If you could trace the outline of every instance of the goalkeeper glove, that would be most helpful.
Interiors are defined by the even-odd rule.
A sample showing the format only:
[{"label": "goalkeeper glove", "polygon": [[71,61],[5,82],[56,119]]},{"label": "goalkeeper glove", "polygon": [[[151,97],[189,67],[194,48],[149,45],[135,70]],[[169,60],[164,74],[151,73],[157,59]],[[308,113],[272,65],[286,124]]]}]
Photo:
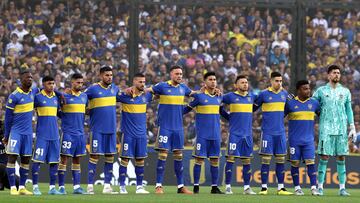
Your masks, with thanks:
[{"label": "goalkeeper glove", "polygon": [[355,143],[357,139],[355,125],[354,124],[350,124],[350,129],[348,137],[350,138],[353,143]]}]

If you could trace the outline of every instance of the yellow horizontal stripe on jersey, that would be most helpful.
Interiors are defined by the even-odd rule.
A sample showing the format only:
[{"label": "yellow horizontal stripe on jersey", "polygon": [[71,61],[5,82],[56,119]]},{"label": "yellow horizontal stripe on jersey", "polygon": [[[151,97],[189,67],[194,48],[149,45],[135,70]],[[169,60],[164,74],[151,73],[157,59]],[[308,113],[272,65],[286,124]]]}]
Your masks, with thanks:
[{"label": "yellow horizontal stripe on jersey", "polygon": [[110,97],[104,97],[91,99],[89,104],[89,108],[91,109],[101,107],[112,106],[116,106],[116,97],[114,96]]},{"label": "yellow horizontal stripe on jersey", "polygon": [[176,105],[184,105],[184,96],[180,96],[164,95],[160,95],[160,99],[159,104],[163,104]]},{"label": "yellow horizontal stripe on jersey", "polygon": [[129,113],[146,113],[146,104],[122,104],[122,111]]},{"label": "yellow horizontal stripe on jersey", "polygon": [[14,111],[14,113],[22,113],[29,112],[33,111],[34,107],[34,103],[32,102],[24,104],[19,104],[15,106]]},{"label": "yellow horizontal stripe on jersey", "polygon": [[196,112],[200,114],[219,114],[219,105],[204,105],[202,106],[197,106],[196,108]]},{"label": "yellow horizontal stripe on jersey", "polygon": [[298,111],[300,112],[295,112],[289,113],[288,118],[290,120],[309,120],[313,121],[315,117],[315,113],[310,111]]},{"label": "yellow horizontal stripe on jersey", "polygon": [[262,111],[265,112],[271,112],[284,111],[285,103],[283,102],[273,102],[271,103],[263,103],[262,106]]},{"label": "yellow horizontal stripe on jersey", "polygon": [[37,107],[37,110],[38,116],[57,116],[57,107]]},{"label": "yellow horizontal stripe on jersey", "polygon": [[67,104],[62,107],[62,112],[67,113],[85,113],[85,104]]},{"label": "yellow horizontal stripe on jersey", "polygon": [[251,104],[230,104],[230,113],[252,113],[253,109],[253,105]]}]

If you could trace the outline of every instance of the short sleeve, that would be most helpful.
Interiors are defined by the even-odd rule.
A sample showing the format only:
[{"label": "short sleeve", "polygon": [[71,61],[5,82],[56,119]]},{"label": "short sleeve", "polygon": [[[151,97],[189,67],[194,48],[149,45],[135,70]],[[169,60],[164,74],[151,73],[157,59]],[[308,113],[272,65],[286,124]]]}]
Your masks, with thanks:
[{"label": "short sleeve", "polygon": [[157,83],[157,84],[151,87],[152,91],[156,94],[161,94],[162,90],[161,92],[162,88],[162,83]]},{"label": "short sleeve", "polygon": [[83,92],[87,95],[88,99],[91,99],[92,97],[92,86],[89,87]]},{"label": "short sleeve", "polygon": [[222,102],[225,104],[230,104],[230,99],[231,93],[228,93],[224,95],[222,99]]},{"label": "short sleeve", "polygon": [[17,97],[13,94],[10,94],[10,95],[7,101],[6,108],[11,109],[13,110],[15,107],[18,101]]},{"label": "short sleeve", "polygon": [[284,112],[285,116],[290,113],[290,102],[292,101],[287,100],[285,104]]},{"label": "short sleeve", "polygon": [[145,96],[147,103],[151,102],[153,100],[153,96],[155,96],[151,93],[149,92],[145,94]]},{"label": "short sleeve", "polygon": [[118,94],[116,94],[116,101],[119,102],[124,103],[125,98],[126,94],[124,93],[118,92]]},{"label": "short sleeve", "polygon": [[192,108],[196,107],[199,103],[199,99],[198,94],[194,94],[196,95],[193,95],[193,99],[194,97],[193,101],[190,102],[188,106],[190,106]]},{"label": "short sleeve", "polygon": [[319,102],[321,102],[321,88],[318,88],[314,93],[312,97],[313,98]]},{"label": "short sleeve", "polygon": [[259,107],[262,105],[263,101],[263,96],[264,92],[262,92],[255,98],[254,102],[254,106],[255,105]]},{"label": "short sleeve", "polygon": [[192,91],[188,86],[184,85],[183,86],[184,90],[185,88],[185,96],[190,96],[190,95]]}]

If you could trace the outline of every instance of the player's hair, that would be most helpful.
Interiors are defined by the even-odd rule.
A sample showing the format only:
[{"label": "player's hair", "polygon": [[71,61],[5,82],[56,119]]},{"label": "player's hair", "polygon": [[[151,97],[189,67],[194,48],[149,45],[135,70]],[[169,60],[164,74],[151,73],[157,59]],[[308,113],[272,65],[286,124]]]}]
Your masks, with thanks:
[{"label": "player's hair", "polygon": [[20,76],[24,75],[25,74],[30,73],[32,72],[28,69],[25,69],[21,68],[20,71]]},{"label": "player's hair", "polygon": [[249,79],[244,75],[239,75],[236,77],[235,84],[239,81],[237,80],[244,79]]},{"label": "player's hair", "polygon": [[54,81],[54,78],[51,76],[46,76],[42,78],[42,83],[44,83],[50,81]]},{"label": "player's hair", "polygon": [[272,72],[271,75],[271,79],[275,78],[276,77],[281,77],[282,76],[281,73],[274,71],[276,72]]},{"label": "player's hair", "polygon": [[71,80],[82,79],[83,79],[83,76],[79,73],[75,73],[71,76]]},{"label": "player's hair", "polygon": [[134,76],[134,78],[141,78],[145,77],[145,75],[141,73],[136,73]]},{"label": "player's hair", "polygon": [[216,78],[216,73],[214,72],[210,72],[212,71],[208,72],[205,74],[204,75],[203,79],[205,80],[210,76],[215,76]]},{"label": "player's hair", "polygon": [[299,80],[296,84],[296,90],[298,90],[302,87],[300,86],[311,84],[306,80]]},{"label": "player's hair", "polygon": [[330,65],[329,64],[327,71],[328,75],[331,71],[335,70],[339,70],[340,72],[340,67],[338,65],[334,64]]},{"label": "player's hair", "polygon": [[175,65],[170,68],[170,72],[176,69],[180,69],[183,70],[183,68],[179,65]]},{"label": "player's hair", "polygon": [[112,68],[108,66],[104,66],[100,68],[100,74],[101,74],[105,72],[112,71]]}]

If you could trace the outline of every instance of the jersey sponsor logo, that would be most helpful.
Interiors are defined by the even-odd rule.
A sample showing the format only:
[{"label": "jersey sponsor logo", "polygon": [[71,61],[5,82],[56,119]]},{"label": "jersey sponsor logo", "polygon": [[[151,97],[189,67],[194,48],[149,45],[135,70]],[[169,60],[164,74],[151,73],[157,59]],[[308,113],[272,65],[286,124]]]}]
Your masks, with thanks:
[{"label": "jersey sponsor logo", "polygon": [[185,92],[183,88],[181,86],[179,89],[180,94],[184,94]]},{"label": "jersey sponsor logo", "polygon": [[12,99],[10,99],[7,101],[11,104],[12,103]]}]

